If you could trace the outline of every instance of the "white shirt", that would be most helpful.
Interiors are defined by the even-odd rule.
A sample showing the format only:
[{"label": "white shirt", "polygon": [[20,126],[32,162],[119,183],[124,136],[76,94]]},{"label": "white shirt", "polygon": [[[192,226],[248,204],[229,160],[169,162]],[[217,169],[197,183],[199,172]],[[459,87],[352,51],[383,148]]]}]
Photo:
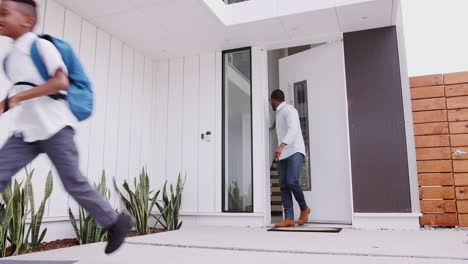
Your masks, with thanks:
[{"label": "white shirt", "polygon": [[287,158],[297,153],[302,153],[305,157],[305,146],[300,124],[299,115],[297,111],[294,107],[283,102],[283,103],[278,106],[276,112],[276,126],[278,141],[278,145],[281,145],[283,143],[287,144],[282,153],[279,159],[282,160]]},{"label": "white shirt", "polygon": [[[71,111],[66,100],[55,100],[47,96],[44,96],[21,102],[13,110],[18,112],[13,127],[13,134],[22,136],[25,142],[33,142],[48,139],[67,126],[75,126],[78,121]],[[67,69],[59,52],[51,42],[43,39],[38,40],[38,36],[33,33],[26,33],[14,42],[13,48],[8,56],[6,68],[7,75],[12,83],[25,82],[29,82],[37,85],[41,85],[45,83],[31,58],[30,50],[33,42],[37,40],[38,50],[46,66],[50,76],[54,76],[56,71],[60,69],[67,74]],[[21,85],[22,86],[14,86],[9,92],[10,97],[16,94],[34,87]]]}]

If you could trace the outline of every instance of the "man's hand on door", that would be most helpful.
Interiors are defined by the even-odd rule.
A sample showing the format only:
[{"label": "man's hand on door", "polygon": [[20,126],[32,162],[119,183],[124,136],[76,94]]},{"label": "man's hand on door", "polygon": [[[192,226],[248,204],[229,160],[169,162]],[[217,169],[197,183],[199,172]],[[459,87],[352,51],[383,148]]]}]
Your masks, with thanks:
[{"label": "man's hand on door", "polygon": [[286,148],[286,144],[283,143],[276,149],[275,154],[275,160],[278,161],[284,149],[285,146]]}]

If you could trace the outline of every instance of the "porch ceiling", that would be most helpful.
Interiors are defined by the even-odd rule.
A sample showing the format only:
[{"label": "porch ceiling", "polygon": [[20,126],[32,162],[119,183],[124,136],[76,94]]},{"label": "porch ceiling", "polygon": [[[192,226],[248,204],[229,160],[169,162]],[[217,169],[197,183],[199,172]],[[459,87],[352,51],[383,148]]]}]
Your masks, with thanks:
[{"label": "porch ceiling", "polygon": [[[69,9],[84,17],[104,30],[119,38],[129,45],[140,50],[147,55],[154,58],[188,55],[246,46],[314,38],[325,38],[329,35],[351,31],[386,26],[394,24],[395,11],[400,0],[321,0],[322,4],[328,1],[333,3],[333,8],[327,8],[267,19],[259,21],[226,26],[202,0],[77,0],[55,0]],[[288,0],[293,6],[295,1],[302,0]],[[334,6],[340,4],[339,8]]]}]

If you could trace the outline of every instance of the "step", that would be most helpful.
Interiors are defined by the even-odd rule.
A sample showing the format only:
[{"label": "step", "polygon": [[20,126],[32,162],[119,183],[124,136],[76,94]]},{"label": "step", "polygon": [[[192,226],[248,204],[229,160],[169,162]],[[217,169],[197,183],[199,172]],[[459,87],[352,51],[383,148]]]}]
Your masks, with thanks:
[{"label": "step", "polygon": [[273,205],[272,207],[271,205],[271,209],[272,213],[274,211],[278,212],[282,212],[283,210],[283,209],[282,205]]},{"label": "step", "polygon": [[281,192],[272,192],[271,196],[272,194],[272,198],[274,196],[280,196],[281,198]]},{"label": "step", "polygon": [[270,180],[271,184],[279,184],[279,178],[275,178]]},{"label": "step", "polygon": [[281,202],[282,200],[281,196],[272,196],[271,199],[272,202]]},{"label": "step", "polygon": [[280,187],[272,187],[271,190],[272,194],[273,193],[281,192]]},{"label": "step", "polygon": [[283,212],[281,211],[272,211],[271,214],[271,216],[283,216]]},{"label": "step", "polygon": [[271,187],[280,187],[279,183],[273,183],[272,182]]},{"label": "step", "polygon": [[271,204],[273,206],[279,205],[282,206],[282,202],[280,201],[272,201]]},{"label": "step", "polygon": [[278,171],[271,171],[270,174],[270,176],[278,176]]}]

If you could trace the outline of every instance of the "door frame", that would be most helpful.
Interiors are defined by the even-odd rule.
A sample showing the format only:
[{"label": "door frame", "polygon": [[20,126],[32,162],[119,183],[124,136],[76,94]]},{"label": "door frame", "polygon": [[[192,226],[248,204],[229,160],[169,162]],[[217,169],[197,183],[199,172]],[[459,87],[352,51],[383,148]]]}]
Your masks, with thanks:
[{"label": "door frame", "polygon": [[[268,43],[257,46],[251,50],[254,51],[260,52],[258,58],[261,58],[259,73],[262,73],[259,81],[263,87],[262,93],[269,99],[269,80],[268,76],[269,72],[268,63],[268,51],[296,46],[313,44],[324,43],[332,44],[333,42],[343,41],[343,33],[334,33],[317,37],[298,40],[291,40],[278,43]],[[264,175],[267,188],[265,190],[265,226],[271,225],[271,191],[270,168],[271,164],[266,164],[266,174]],[[352,168],[350,144],[348,144],[349,170],[348,174],[350,179],[350,194],[351,216],[351,226],[355,224],[354,207],[353,184]],[[344,101],[348,110],[346,72],[344,70],[344,81],[343,86],[345,90],[344,97],[345,95]],[[347,136],[347,141],[350,143],[349,122],[349,114],[346,110]],[[270,119],[271,117],[268,110],[270,106],[267,100],[264,100],[265,104],[265,115]],[[269,152],[271,151],[269,143],[265,145],[266,153],[265,160],[269,162]],[[269,135],[269,127],[266,121],[265,123],[264,131],[265,135]],[[346,57],[342,56],[344,66],[345,65],[344,61]]]},{"label": "door frame", "polygon": [[[222,89],[221,93],[222,97],[221,101],[222,105],[222,121],[221,119],[222,127],[221,131],[222,137],[222,143],[221,147],[222,153],[222,164],[221,166],[222,170],[221,174],[222,192],[222,200],[221,209],[222,213],[236,214],[255,213],[255,200],[254,177],[254,166],[255,166],[253,157],[254,153],[254,144],[253,121],[253,89],[254,85],[252,75],[253,77],[253,57],[252,55],[253,51],[252,47],[244,47],[240,48],[227,50],[222,50],[222,63],[221,67],[222,81]],[[251,158],[251,182],[252,204],[252,211],[231,211],[226,208],[225,203],[226,196],[227,196],[225,187],[226,181],[226,158],[225,160],[226,152],[226,139],[225,128],[226,122],[225,117],[226,113],[225,90],[226,89],[225,85],[225,55],[229,53],[238,52],[242,51],[250,51],[250,74],[251,78],[250,93],[250,114],[251,118],[250,123],[251,142],[250,146]]]}]

